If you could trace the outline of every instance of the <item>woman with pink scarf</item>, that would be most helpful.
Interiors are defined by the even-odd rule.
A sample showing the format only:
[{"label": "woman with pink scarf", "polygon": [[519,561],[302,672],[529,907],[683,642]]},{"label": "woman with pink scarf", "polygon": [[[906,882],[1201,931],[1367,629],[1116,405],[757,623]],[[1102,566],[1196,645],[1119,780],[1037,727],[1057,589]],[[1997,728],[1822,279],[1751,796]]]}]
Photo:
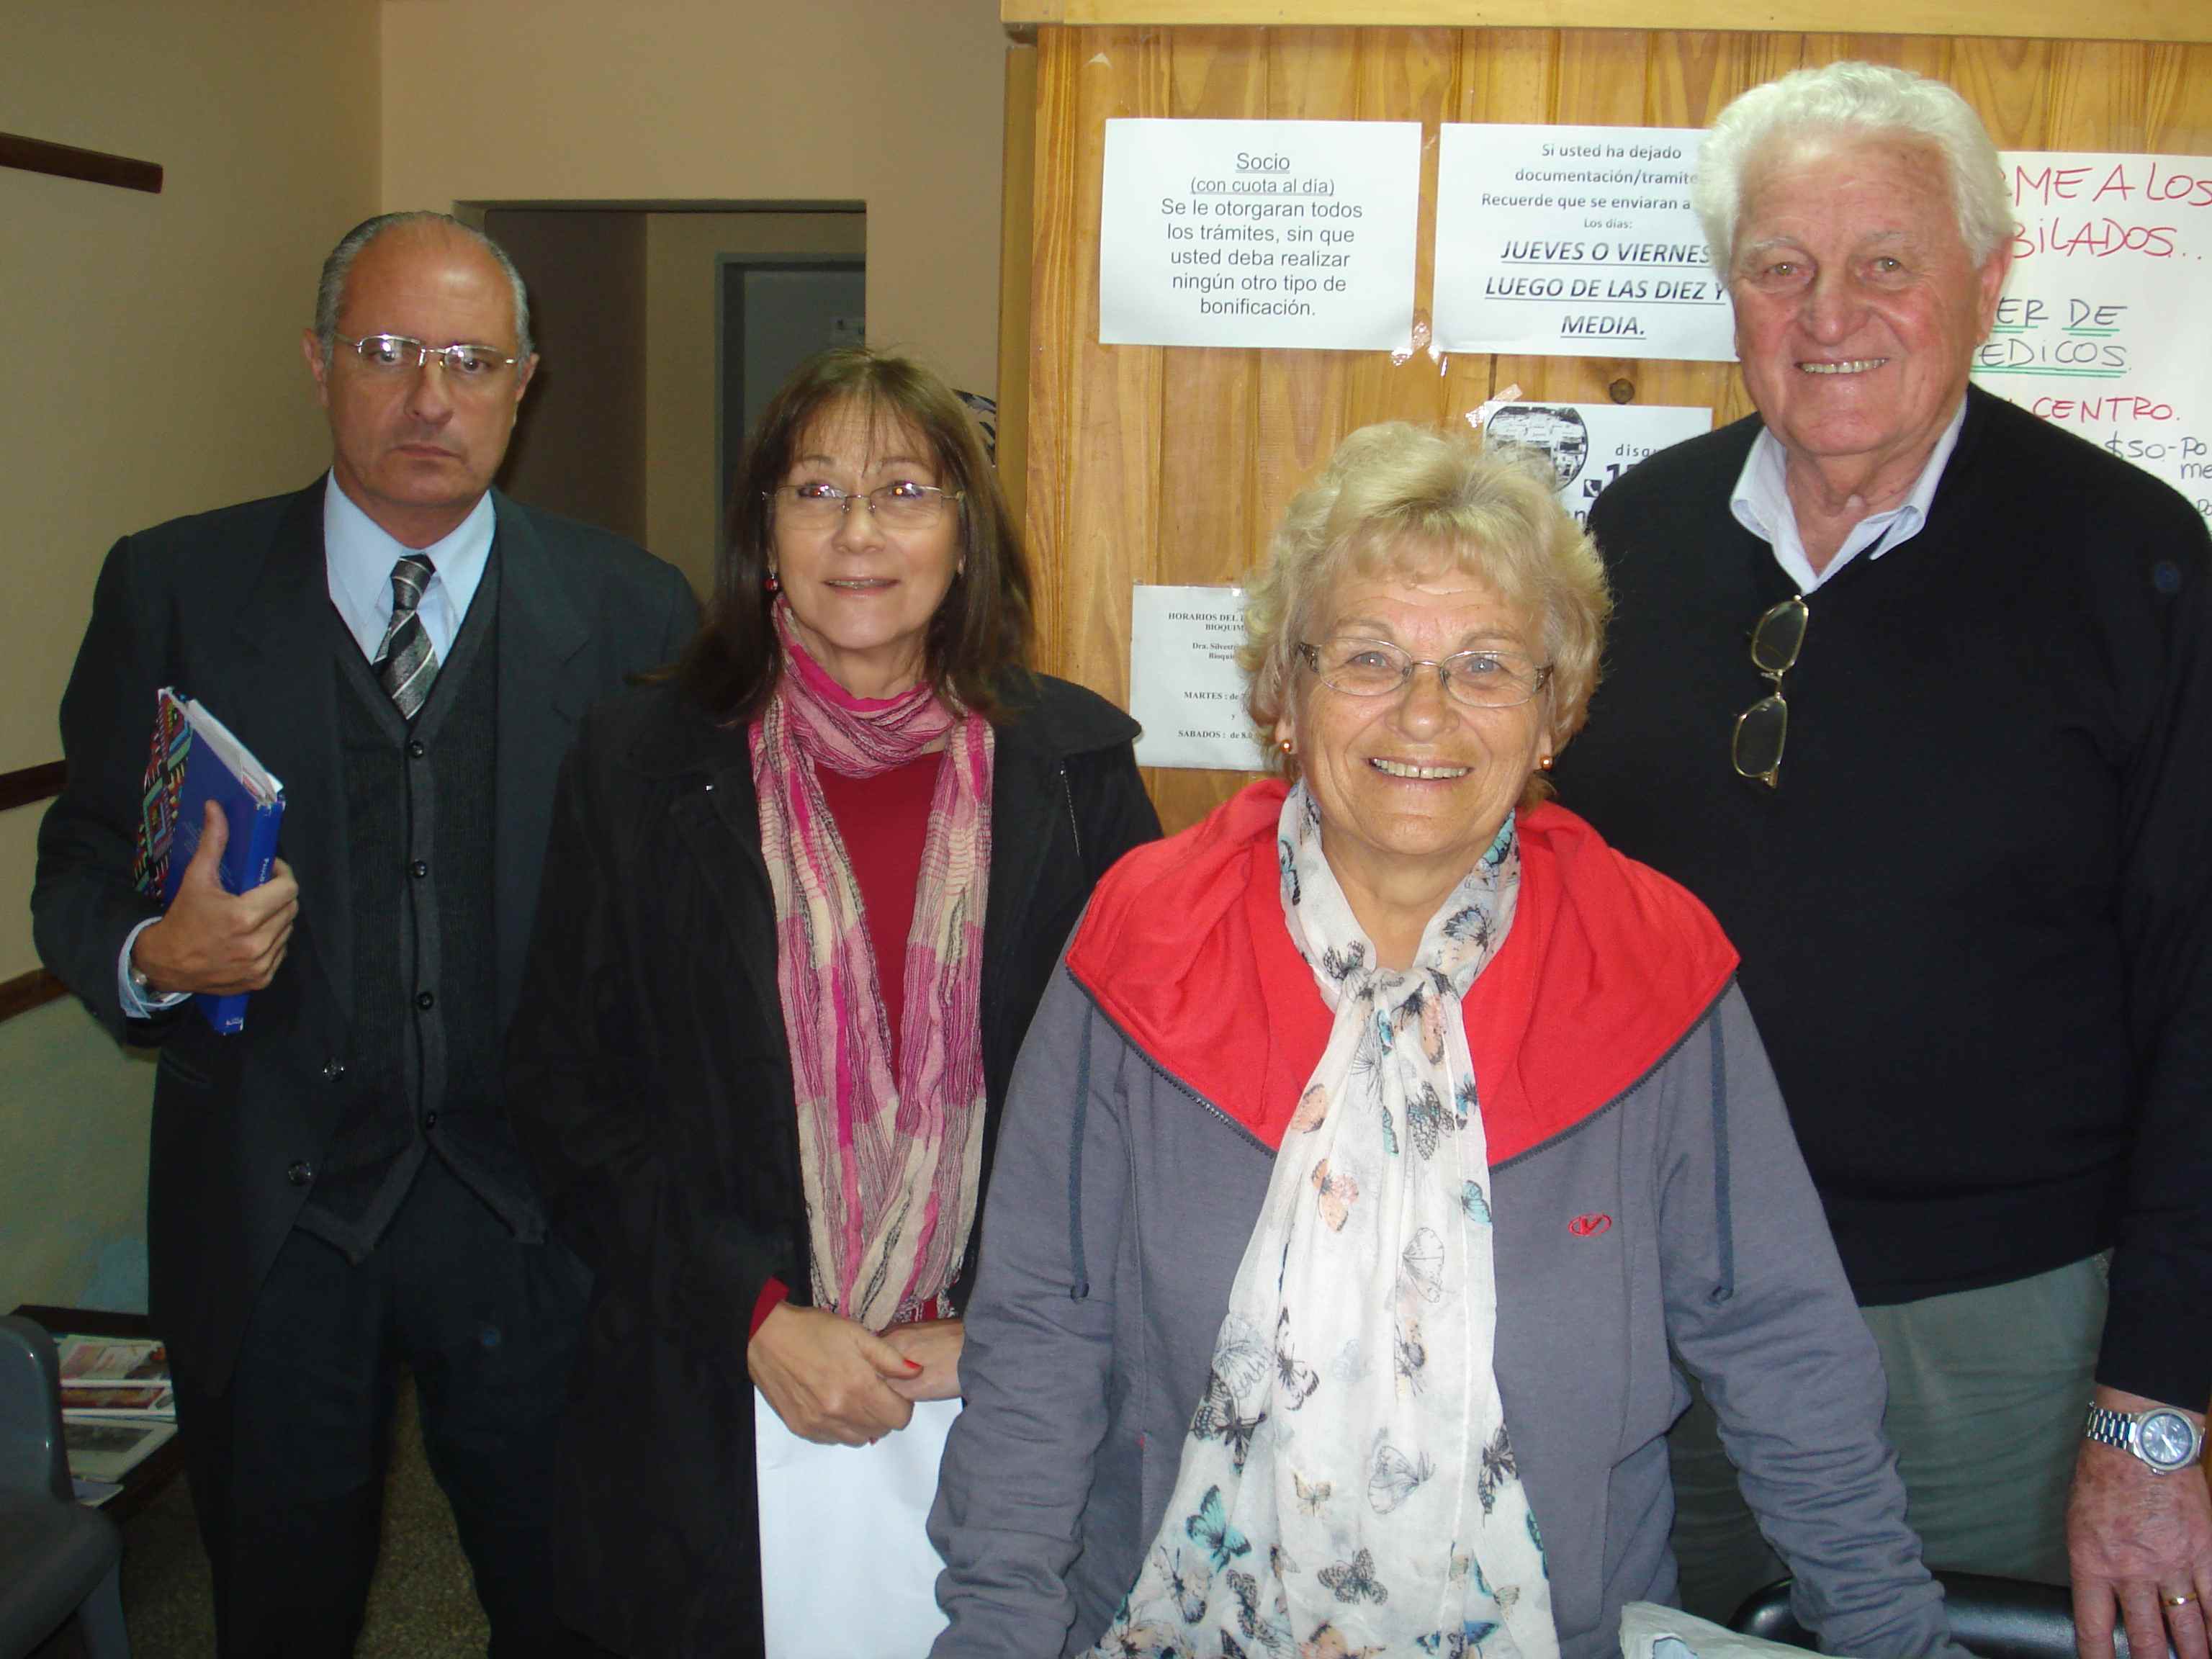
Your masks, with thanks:
[{"label": "woman with pink scarf", "polygon": [[[596,1275],[564,1442],[556,1543],[567,1622],[602,1650],[638,1655],[763,1652],[764,1547],[769,1618],[829,1560],[889,1599],[921,1537],[935,1460],[916,1455],[954,1402],[980,1202],[1012,1065],[1058,952],[1097,879],[1126,849],[1158,834],[1133,760],[1133,723],[1086,690],[1029,672],[1030,585],[1017,535],[975,425],[953,392],[911,362],[842,349],[807,362],[765,410],[741,468],[711,617],[673,673],[595,712],[563,773],[524,1006],[512,1041],[512,1109],[559,1228]],[[837,1492],[882,1492],[847,1523]]]}]

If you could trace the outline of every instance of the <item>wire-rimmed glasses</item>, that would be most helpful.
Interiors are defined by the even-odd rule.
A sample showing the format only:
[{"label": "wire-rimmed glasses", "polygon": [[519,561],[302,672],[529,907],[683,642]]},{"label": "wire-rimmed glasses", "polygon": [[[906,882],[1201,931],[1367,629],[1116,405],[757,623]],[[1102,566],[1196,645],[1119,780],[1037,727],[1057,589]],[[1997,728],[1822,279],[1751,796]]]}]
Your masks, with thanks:
[{"label": "wire-rimmed glasses", "polygon": [[875,520],[888,529],[912,529],[934,523],[947,505],[962,501],[965,493],[908,480],[896,480],[867,491],[848,491],[826,483],[812,482],[780,486],[763,492],[763,499],[770,501],[787,521],[811,527],[826,527],[845,516],[854,501],[866,501]]},{"label": "wire-rimmed glasses", "polygon": [[1397,694],[1408,682],[1416,668],[1436,668],[1443,689],[1455,701],[1468,707],[1501,708],[1518,706],[1533,699],[1549,680],[1553,668],[1519,651],[1485,648],[1459,652],[1441,660],[1417,659],[1395,642],[1356,637],[1339,637],[1316,643],[1301,642],[1295,648],[1324,685],[1349,696],[1372,697]]},{"label": "wire-rimmed glasses", "polygon": [[1732,763],[1739,775],[1772,789],[1778,787],[1778,772],[1788,732],[1789,706],[1782,690],[1784,676],[1794,667],[1800,653],[1810,612],[1802,596],[1798,593],[1769,608],[1757,621],[1750,636],[1750,652],[1754,665],[1771,681],[1773,690],[1736,716],[1731,744]]},{"label": "wire-rimmed glasses", "polygon": [[520,360],[492,346],[463,342],[434,347],[415,337],[390,334],[372,334],[356,339],[341,339],[336,343],[349,346],[370,370],[382,375],[395,375],[421,368],[433,360],[438,361],[450,380],[459,386],[490,386]]}]

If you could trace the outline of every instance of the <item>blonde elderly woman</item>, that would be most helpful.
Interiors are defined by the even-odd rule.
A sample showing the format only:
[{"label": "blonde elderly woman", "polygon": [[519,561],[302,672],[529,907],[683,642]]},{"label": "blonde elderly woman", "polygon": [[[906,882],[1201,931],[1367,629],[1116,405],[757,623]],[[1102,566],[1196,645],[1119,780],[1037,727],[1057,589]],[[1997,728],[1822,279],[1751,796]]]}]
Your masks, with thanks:
[{"label": "blonde elderly woman", "polygon": [[1191,830],[1127,856],[1100,885],[1030,1030],[1011,1093],[961,1367],[967,1406],[949,1444],[930,1529],[946,1561],[939,1656],[1587,1656],[1614,1653],[1621,1605],[1673,1591],[1665,1431],[1688,1397],[1670,1348],[1721,1398],[1765,1523],[1799,1569],[1798,1612],[1834,1651],[1902,1656],[1944,1649],[1947,1630],[1879,1430],[1881,1379],[1734,977],[1735,955],[1700,904],[1545,800],[1545,769],[1584,717],[1610,604],[1598,559],[1538,471],[1432,432],[1396,424],[1356,432],[1291,508],[1249,605],[1252,714],[1279,749],[1285,781],[1255,784]]}]

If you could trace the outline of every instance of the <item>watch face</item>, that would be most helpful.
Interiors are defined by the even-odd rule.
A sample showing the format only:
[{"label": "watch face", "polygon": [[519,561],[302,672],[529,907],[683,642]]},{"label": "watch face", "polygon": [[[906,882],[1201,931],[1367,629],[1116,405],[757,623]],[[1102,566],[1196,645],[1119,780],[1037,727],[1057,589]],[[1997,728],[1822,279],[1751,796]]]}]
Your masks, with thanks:
[{"label": "watch face", "polygon": [[2147,1413],[2138,1423],[2138,1443],[2144,1459],[2160,1469],[2176,1469],[2191,1461],[2197,1438],[2191,1425],[2177,1412],[2155,1411]]}]

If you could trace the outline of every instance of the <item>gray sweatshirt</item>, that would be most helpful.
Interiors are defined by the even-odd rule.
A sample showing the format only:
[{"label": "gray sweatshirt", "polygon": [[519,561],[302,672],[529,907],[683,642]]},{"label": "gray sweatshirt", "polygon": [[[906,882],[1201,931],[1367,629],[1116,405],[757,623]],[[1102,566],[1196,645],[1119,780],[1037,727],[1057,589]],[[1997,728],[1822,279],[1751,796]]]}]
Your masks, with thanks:
[{"label": "gray sweatshirt", "polygon": [[[1544,1540],[1564,1659],[1613,1656],[1624,1603],[1673,1600],[1677,1576],[1667,1540],[1674,1511],[1664,1436],[1689,1397],[1677,1364],[1705,1382],[1752,1507],[1796,1576],[1796,1611],[1830,1650],[1881,1659],[1950,1652],[1942,1591],[1926,1572],[1881,1423],[1886,1389],[1876,1351],[1851,1298],[1748,1012],[1731,980],[1634,1083],[1493,1169],[1498,1317],[1495,1367],[1523,1480]],[[1273,1172],[1270,1146],[1181,1079],[1158,1042],[1137,1043],[1064,962],[1039,1009],[1014,1077],[981,1233],[982,1261],[960,1370],[967,1404],[948,1444],[929,1531],[948,1565],[938,1591],[951,1623],[932,1650],[937,1659],[1040,1659],[1079,1653],[1097,1640],[1133,1581],[1164,1511],[1234,1275]],[[1548,996],[1637,994],[1628,988],[1543,984]]]}]

